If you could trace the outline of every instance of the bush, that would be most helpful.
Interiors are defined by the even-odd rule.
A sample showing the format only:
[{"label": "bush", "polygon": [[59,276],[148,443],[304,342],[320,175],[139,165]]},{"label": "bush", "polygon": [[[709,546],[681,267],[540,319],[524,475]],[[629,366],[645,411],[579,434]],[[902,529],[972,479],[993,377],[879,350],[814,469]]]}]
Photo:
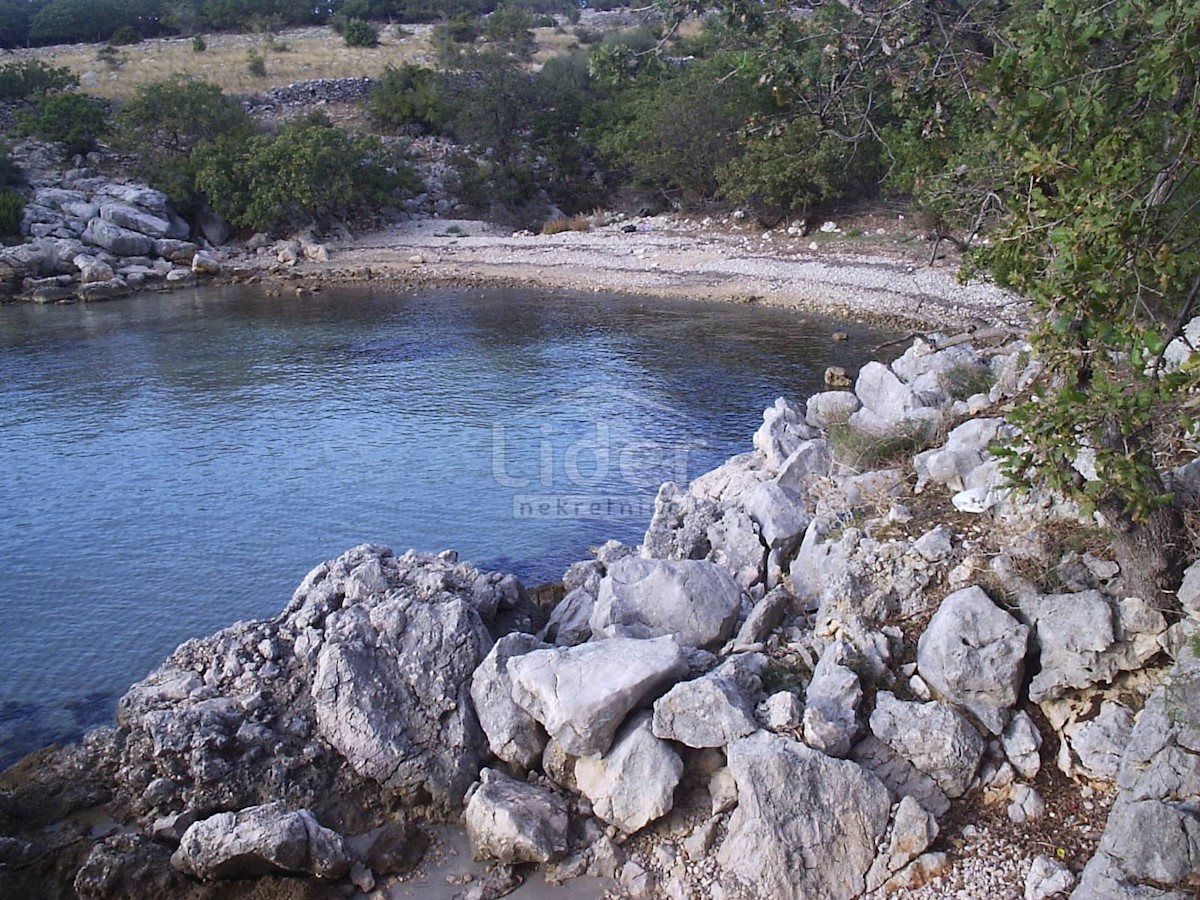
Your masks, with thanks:
[{"label": "bush", "polygon": [[848,424],[833,424],[827,430],[827,435],[834,458],[840,463],[852,469],[861,471],[909,461],[913,455],[932,446],[937,436],[937,429],[928,421],[913,419],[896,424],[888,433],[881,434],[860,430]]},{"label": "bush", "polygon": [[24,182],[22,172],[12,159],[8,147],[0,142],[0,189],[21,186]]},{"label": "bush", "polygon": [[96,55],[97,61],[105,64],[110,68],[115,69],[119,68],[125,62],[121,53],[113,44],[107,44],[99,48]]},{"label": "bush", "polygon": [[362,213],[391,202],[398,191],[415,192],[420,183],[399,157],[376,138],[352,135],[332,125],[326,117],[314,115],[286,123],[277,134],[261,134],[244,141],[222,136],[214,143],[200,145],[195,152],[197,184],[219,214],[234,225],[266,231],[313,223],[322,225],[354,213]]},{"label": "bush", "polygon": [[256,50],[250,50],[247,54],[247,69],[250,74],[255,77],[266,77],[267,71],[264,56]]},{"label": "bush", "polygon": [[861,185],[874,185],[876,180],[869,171],[875,160],[860,150],[859,156],[845,156],[845,146],[835,138],[821,134],[817,121],[809,117],[798,117],[777,130],[764,130],[749,136],[743,142],[743,152],[726,163],[718,174],[722,195],[733,201],[751,203],[764,219],[766,210],[781,218],[796,213],[804,215],[811,206],[838,198]]},{"label": "bush", "polygon": [[433,69],[406,63],[398,67],[388,66],[382,75],[372,86],[366,102],[367,109],[375,123],[384,130],[397,131],[412,123],[431,130],[439,130],[446,124],[448,113],[441,77]]},{"label": "bush", "polygon": [[53,67],[39,60],[25,60],[0,66],[0,100],[20,100],[68,90],[78,86],[80,79],[65,67]]},{"label": "bush", "polygon": [[110,45],[117,46],[131,45],[139,43],[143,40],[142,35],[131,25],[127,24],[120,27],[114,31],[109,41]]},{"label": "bush", "polygon": [[167,193],[182,211],[193,209],[199,202],[191,153],[199,144],[214,142],[220,135],[244,141],[254,132],[252,122],[237,100],[223,94],[219,87],[202,81],[177,76],[168,81],[141,86],[117,113],[114,143],[121,148],[137,151],[141,157],[144,175],[153,186]]},{"label": "bush", "polygon": [[343,37],[346,46],[372,48],[377,46],[379,42],[379,33],[377,28],[368,22],[360,19],[350,19],[344,24]]},{"label": "bush", "polygon": [[17,192],[10,190],[0,190],[0,239],[9,238],[15,238],[20,236],[20,223],[25,204],[24,198]]},{"label": "bush", "polygon": [[502,44],[520,54],[531,53],[534,47],[533,31],[533,18],[529,12],[512,2],[505,2],[487,17],[484,28],[484,34],[489,41]]},{"label": "bush", "polygon": [[108,131],[108,115],[106,105],[101,101],[82,94],[72,92],[52,95],[42,100],[34,110],[22,110],[17,113],[14,133],[18,136],[28,136],[47,141],[61,142],[69,154],[83,154],[97,149],[99,138]]},{"label": "bush", "polygon": [[585,232],[590,230],[590,221],[587,216],[576,215],[569,217],[559,217],[546,222],[543,226],[541,233],[548,236],[565,232]]},{"label": "bush", "polygon": [[204,52],[207,50],[208,45],[201,35],[197,35],[192,38],[192,50],[197,53]]}]

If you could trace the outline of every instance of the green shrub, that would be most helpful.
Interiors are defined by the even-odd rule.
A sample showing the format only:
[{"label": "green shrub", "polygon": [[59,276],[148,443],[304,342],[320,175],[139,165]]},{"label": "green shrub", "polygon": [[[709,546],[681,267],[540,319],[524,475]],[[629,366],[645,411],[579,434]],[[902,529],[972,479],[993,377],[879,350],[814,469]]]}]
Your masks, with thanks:
[{"label": "green shrub", "polygon": [[366,102],[367,109],[376,124],[385,130],[396,131],[412,123],[428,129],[437,130],[444,126],[449,116],[441,77],[433,69],[406,63],[398,67],[388,66],[382,75],[372,86]]},{"label": "green shrub", "polygon": [[20,169],[11,158],[9,149],[4,143],[0,141],[0,189],[20,186],[25,182]]},{"label": "green shrub", "polygon": [[17,136],[28,136],[47,141],[61,142],[69,154],[83,154],[97,149],[99,138],[108,131],[108,115],[106,105],[101,101],[82,94],[72,92],[52,95],[40,101],[35,109],[18,111],[14,131]]},{"label": "green shrub", "polygon": [[78,77],[65,67],[53,67],[39,60],[24,60],[0,66],[0,100],[12,100],[27,99],[67,90],[77,87],[79,83]]},{"label": "green shrub", "polygon": [[377,46],[379,42],[379,30],[369,22],[359,19],[350,19],[344,24],[343,37],[346,46],[371,48]]},{"label": "green shrub", "polygon": [[351,214],[360,214],[392,202],[398,192],[415,193],[420,183],[400,157],[375,138],[350,134],[332,125],[325,116],[315,115],[287,122],[276,134],[260,134],[243,141],[227,137],[198,146],[194,154],[197,184],[216,211],[233,224],[258,230],[277,230],[310,223],[322,225]]},{"label": "green shrub", "polygon": [[113,44],[106,44],[99,48],[96,55],[97,61],[102,63],[113,69],[119,68],[123,64],[124,60],[120,51]]},{"label": "green shrub", "polygon": [[240,140],[248,139],[254,130],[250,118],[235,98],[223,94],[218,86],[177,75],[171,80],[141,86],[117,113],[113,141],[117,147],[139,152],[144,177],[155,187],[166,192],[181,211],[186,212],[198,207],[200,199],[196,186],[192,151],[198,144],[215,141],[220,135]]},{"label": "green shrub", "polygon": [[198,53],[207,51],[208,45],[204,38],[200,35],[195,35],[192,39],[192,51]]},{"label": "green shrub", "polygon": [[250,74],[255,77],[265,77],[267,74],[265,60],[262,54],[256,50],[251,49],[247,54],[247,69]]},{"label": "green shrub", "polygon": [[126,24],[115,30],[110,38],[109,43],[114,46],[120,46],[131,45],[139,43],[143,40],[142,35],[131,24]]},{"label": "green shrub", "polygon": [[24,198],[17,192],[10,190],[0,190],[0,239],[20,237],[20,223],[25,204]]},{"label": "green shrub", "polygon": [[796,213],[804,215],[811,206],[838,198],[847,192],[856,179],[848,174],[844,145],[836,139],[822,134],[817,121],[810,117],[798,117],[777,130],[763,130],[744,139],[741,153],[728,161],[718,173],[721,193],[733,202],[756,204],[761,217],[766,209],[781,218]]},{"label": "green shrub", "polygon": [[985,365],[963,363],[948,368],[939,375],[939,383],[942,389],[952,400],[965,400],[977,394],[987,394],[995,383],[995,377],[990,368]]}]

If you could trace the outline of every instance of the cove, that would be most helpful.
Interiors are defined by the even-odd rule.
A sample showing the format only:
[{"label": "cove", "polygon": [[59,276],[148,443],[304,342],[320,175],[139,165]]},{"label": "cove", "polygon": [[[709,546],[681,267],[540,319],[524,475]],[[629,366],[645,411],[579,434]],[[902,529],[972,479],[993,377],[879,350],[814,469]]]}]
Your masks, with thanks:
[{"label": "cove", "polygon": [[0,307],[0,766],[37,747],[110,720],[117,696],[181,642],[238,621],[277,615],[308,569],[360,542],[436,551],[452,548],[482,568],[515,572],[527,586],[558,579],[566,566],[606,539],[639,542],[662,480],[685,482],[749,447],[763,410],[778,396],[803,397],[819,389],[826,365],[855,370],[892,332],[749,305],[512,290],[331,290],[305,297],[270,297],[259,287],[223,287],[70,307]]}]

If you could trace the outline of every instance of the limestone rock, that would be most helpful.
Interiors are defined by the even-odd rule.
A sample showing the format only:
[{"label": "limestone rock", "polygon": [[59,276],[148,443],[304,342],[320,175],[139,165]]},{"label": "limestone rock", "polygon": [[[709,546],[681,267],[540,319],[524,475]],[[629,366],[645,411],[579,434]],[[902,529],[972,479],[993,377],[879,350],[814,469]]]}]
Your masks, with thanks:
[{"label": "limestone rock", "polygon": [[828,900],[847,900],[864,892],[866,876],[888,824],[891,802],[886,788],[875,778],[852,762],[835,760],[800,743],[768,732],[759,732],[729,745],[729,767],[738,787],[738,805],[730,819],[727,835],[718,852],[718,861],[725,870],[754,889],[758,896],[795,900],[819,897]]},{"label": "limestone rock", "polygon": [[142,233],[128,229],[96,216],[89,222],[82,236],[84,242],[100,247],[117,256],[145,256],[154,251],[154,238]]},{"label": "limestone rock", "polygon": [[168,237],[172,229],[169,219],[155,215],[132,205],[125,203],[105,203],[99,206],[99,217],[103,220],[124,229],[154,238]]},{"label": "limestone rock", "polygon": [[192,255],[191,268],[196,275],[216,275],[221,273],[223,265],[219,256],[211,251],[199,250]]},{"label": "limestone rock", "polygon": [[178,849],[172,857],[172,865],[180,871],[207,880],[222,878],[245,878],[277,873],[308,874],[323,878],[338,878],[350,870],[349,852],[342,837],[335,832],[321,827],[309,810],[288,810],[285,803],[278,802],[234,812],[219,813],[195,823],[184,833]]},{"label": "limestone rock", "polygon": [[513,700],[540,722],[571,754],[595,756],[607,751],[617,730],[627,713],[645,700],[652,698],[688,671],[686,657],[678,643],[670,636],[647,640],[620,638],[591,642],[574,647],[537,650],[509,661],[508,667],[513,683]]},{"label": "limestone rock", "polygon": [[806,692],[803,718],[804,740],[809,746],[835,757],[846,757],[859,730],[857,711],[863,696],[859,675],[840,662],[846,649],[838,642],[833,642],[825,649],[814,671]]},{"label": "limestone rock", "polygon": [[796,597],[786,587],[775,587],[757,602],[738,631],[733,643],[734,651],[761,643],[779,626],[796,602]]},{"label": "limestone rock", "polygon": [[732,636],[741,607],[741,590],[728,572],[713,563],[701,560],[658,560],[627,557],[613,564],[600,584],[599,593],[590,621],[593,634],[608,637],[652,638],[671,634],[684,647],[717,647]]},{"label": "limestone rock", "polygon": [[889,829],[886,848],[876,859],[867,876],[867,890],[876,890],[893,875],[903,869],[921,854],[934,842],[939,832],[936,818],[911,797],[903,797],[897,805]]},{"label": "limestone rock", "polygon": [[818,433],[807,424],[803,407],[778,397],[774,404],[763,412],[763,424],[756,432],[752,441],[755,448],[765,459],[770,470],[778,471],[790,455],[796,451],[802,442],[818,437]]},{"label": "limestone rock", "polygon": [[655,702],[653,717],[653,732],[656,737],[673,740],[693,748],[722,747],[757,730],[753,709],[740,687],[732,680],[716,672],[696,679],[680,683]]},{"label": "limestone rock", "polygon": [[882,691],[876,697],[876,707],[870,718],[870,726],[873,733],[897,753],[908,760],[919,770],[930,776],[950,799],[962,796],[971,784],[983,754],[984,746],[983,740],[970,722],[948,705],[935,701],[924,703],[898,701],[890,692]]},{"label": "limestone rock", "polygon": [[1040,670],[1029,686],[1029,697],[1035,702],[1058,698],[1073,689],[1108,683],[1121,671],[1135,670],[1159,652],[1158,637],[1167,627],[1162,615],[1137,598],[1130,598],[1116,605],[1097,590],[1070,594],[1024,596],[1019,599],[1021,614],[1032,625],[1035,640],[1040,650]]},{"label": "limestone rock", "polygon": [[971,711],[992,734],[1002,733],[1009,708],[1016,703],[1023,676],[1029,628],[995,605],[981,588],[973,586],[954,592],[945,598],[918,642],[917,663],[921,676],[937,698]]},{"label": "limestone rock", "polygon": [[1010,802],[1007,811],[1008,818],[1017,825],[1038,820],[1045,814],[1046,805],[1044,800],[1038,791],[1030,785],[1018,784],[1013,787]]},{"label": "limestone rock", "polygon": [[575,777],[579,790],[591,801],[594,815],[616,826],[626,833],[632,833],[664,815],[671,809],[674,791],[683,772],[683,761],[667,742],[655,736],[651,729],[651,716],[647,710],[630,717],[622,728],[608,752],[600,757],[582,757],[575,765]]},{"label": "limestone rock", "polygon": [[827,391],[812,395],[806,403],[806,420],[809,425],[822,430],[827,429],[832,425],[845,423],[853,413],[857,411],[861,405],[857,395],[850,391]]},{"label": "limestone rock", "polygon": [[430,844],[430,837],[408,819],[390,822],[381,829],[368,848],[365,860],[369,867],[376,876],[382,876],[407,873],[420,864]]},{"label": "limestone rock", "polygon": [[403,795],[425,791],[440,803],[458,803],[474,778],[483,754],[484,739],[469,698],[469,679],[490,649],[492,639],[475,608],[462,598],[431,605],[411,596],[387,594],[372,606],[351,605],[330,614],[326,622],[324,642],[318,654],[311,688],[317,731],[360,773]]},{"label": "limestone rock", "polygon": [[1095,718],[1070,723],[1063,728],[1063,732],[1084,773],[1093,778],[1116,779],[1123,755],[1129,744],[1134,724],[1134,714],[1125,706],[1117,702],[1105,700],[1101,705],[1099,713]]},{"label": "limestone rock", "polygon": [[561,858],[567,851],[568,814],[565,803],[561,797],[547,789],[511,778],[496,770],[485,768],[480,774],[481,781],[471,794],[463,817],[475,860],[492,859],[504,864],[531,862],[544,863]]},{"label": "limestone rock", "polygon": [[1039,750],[1042,744],[1042,736],[1028,714],[1023,710],[1016,713],[1009,722],[1001,736],[1001,742],[1007,759],[1022,777],[1031,780],[1038,774],[1041,763]]},{"label": "limestone rock", "polygon": [[1033,861],[1026,877],[1023,894],[1024,900],[1045,900],[1056,895],[1064,895],[1075,885],[1075,876],[1065,864],[1049,856],[1039,855]]},{"label": "limestone rock", "polygon": [[512,682],[507,668],[510,658],[521,656],[534,650],[545,649],[549,646],[530,635],[516,632],[500,638],[472,676],[471,693],[476,713],[492,753],[502,760],[526,769],[532,768],[540,760],[548,738],[542,726],[512,699]]}]

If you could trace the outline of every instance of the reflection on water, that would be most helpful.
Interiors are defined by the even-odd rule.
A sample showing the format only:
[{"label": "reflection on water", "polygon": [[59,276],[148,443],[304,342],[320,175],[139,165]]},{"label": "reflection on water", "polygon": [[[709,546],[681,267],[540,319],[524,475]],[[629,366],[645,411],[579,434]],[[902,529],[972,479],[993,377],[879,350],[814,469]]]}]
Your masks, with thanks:
[{"label": "reflection on water", "polygon": [[[270,299],[251,289],[222,288],[72,307],[0,307],[0,760],[109,718],[116,697],[181,641],[242,619],[274,615],[310,567],[364,540],[437,551],[451,546],[482,566],[514,571],[529,584],[558,578],[565,565],[607,538],[638,541],[659,482],[691,478],[748,446],[763,409],[779,394],[800,397],[817,389],[826,364],[857,366],[886,335],[768,309],[575,295],[542,296],[510,291],[331,292],[300,299]],[[849,343],[829,343],[834,327],[851,334]]]}]

